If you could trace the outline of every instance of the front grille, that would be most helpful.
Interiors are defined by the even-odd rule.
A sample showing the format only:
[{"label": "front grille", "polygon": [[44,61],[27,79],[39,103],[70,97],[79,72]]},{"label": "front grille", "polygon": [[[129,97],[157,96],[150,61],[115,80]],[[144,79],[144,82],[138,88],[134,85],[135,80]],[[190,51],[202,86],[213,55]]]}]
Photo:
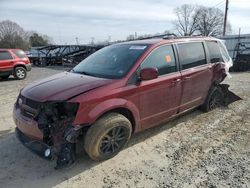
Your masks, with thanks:
[{"label": "front grille", "polygon": [[39,102],[37,102],[33,100],[26,98],[25,102],[25,106],[26,105],[33,109],[38,109],[41,103]]},{"label": "front grille", "polygon": [[38,109],[41,104],[41,103],[27,98],[21,95],[19,95],[19,96],[16,103],[16,107],[20,109],[21,110],[21,114],[26,117],[30,118],[34,118],[36,116]]},{"label": "front grille", "polygon": [[21,109],[21,114],[24,116],[32,119],[33,118],[37,115],[36,114],[35,112],[31,112],[26,109]]}]

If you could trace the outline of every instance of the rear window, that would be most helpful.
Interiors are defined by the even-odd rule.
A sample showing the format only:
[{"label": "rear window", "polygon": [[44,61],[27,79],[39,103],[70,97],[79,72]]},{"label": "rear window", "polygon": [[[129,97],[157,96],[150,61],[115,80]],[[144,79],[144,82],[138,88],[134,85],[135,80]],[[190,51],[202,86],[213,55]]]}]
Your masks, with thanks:
[{"label": "rear window", "polygon": [[217,42],[213,41],[206,41],[206,43],[208,47],[209,52],[210,60],[211,63],[215,63],[223,61],[221,53],[221,51]]},{"label": "rear window", "polygon": [[206,60],[203,44],[200,42],[193,42],[191,43],[184,43],[178,44],[179,58],[183,70],[186,69],[202,65],[207,63]]},{"label": "rear window", "polygon": [[7,51],[0,51],[0,60],[6,60],[13,59],[13,58],[9,52]]},{"label": "rear window", "polygon": [[21,50],[12,50],[15,55],[20,58],[26,58],[26,56],[25,52],[24,52]]}]

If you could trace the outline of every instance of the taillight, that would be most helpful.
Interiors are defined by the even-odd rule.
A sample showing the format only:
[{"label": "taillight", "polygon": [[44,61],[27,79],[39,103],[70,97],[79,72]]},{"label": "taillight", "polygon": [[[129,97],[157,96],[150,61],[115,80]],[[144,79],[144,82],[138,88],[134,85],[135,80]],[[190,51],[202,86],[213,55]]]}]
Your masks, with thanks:
[{"label": "taillight", "polygon": [[26,58],[22,58],[22,61],[25,61],[28,65],[30,62],[30,61],[28,57],[24,57]]}]

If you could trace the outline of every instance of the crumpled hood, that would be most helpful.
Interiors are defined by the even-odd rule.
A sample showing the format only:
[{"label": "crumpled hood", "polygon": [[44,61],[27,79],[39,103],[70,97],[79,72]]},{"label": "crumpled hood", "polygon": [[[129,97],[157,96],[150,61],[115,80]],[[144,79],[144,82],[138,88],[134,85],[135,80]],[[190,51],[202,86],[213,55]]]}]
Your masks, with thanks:
[{"label": "crumpled hood", "polygon": [[22,95],[33,100],[41,102],[50,101],[55,101],[66,100],[72,97],[76,96],[80,94],[96,88],[102,86],[106,85],[114,81],[115,80],[93,77],[79,74],[67,72],[63,72],[31,84],[27,86],[21,91],[21,95]]}]

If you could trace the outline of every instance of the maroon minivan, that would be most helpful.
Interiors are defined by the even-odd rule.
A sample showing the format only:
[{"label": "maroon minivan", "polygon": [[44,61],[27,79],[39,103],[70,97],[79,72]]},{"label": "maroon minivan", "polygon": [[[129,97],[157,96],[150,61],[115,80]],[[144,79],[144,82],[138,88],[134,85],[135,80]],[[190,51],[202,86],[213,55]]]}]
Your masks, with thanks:
[{"label": "maroon minivan", "polygon": [[212,110],[220,105],[223,94],[219,85],[226,76],[226,64],[232,60],[222,42],[214,38],[206,37],[193,37],[189,38],[155,39],[133,41],[110,45],[100,50],[88,57],[70,71],[57,74],[51,77],[33,83],[22,89],[14,107],[13,116],[17,127],[16,132],[17,136],[24,145],[37,154],[47,159],[57,158],[57,169],[70,165],[75,161],[76,154],[76,144],[80,138],[84,138],[84,149],[92,160],[104,160],[115,156],[127,143],[133,134],[171,119],[199,106],[206,111]]}]

